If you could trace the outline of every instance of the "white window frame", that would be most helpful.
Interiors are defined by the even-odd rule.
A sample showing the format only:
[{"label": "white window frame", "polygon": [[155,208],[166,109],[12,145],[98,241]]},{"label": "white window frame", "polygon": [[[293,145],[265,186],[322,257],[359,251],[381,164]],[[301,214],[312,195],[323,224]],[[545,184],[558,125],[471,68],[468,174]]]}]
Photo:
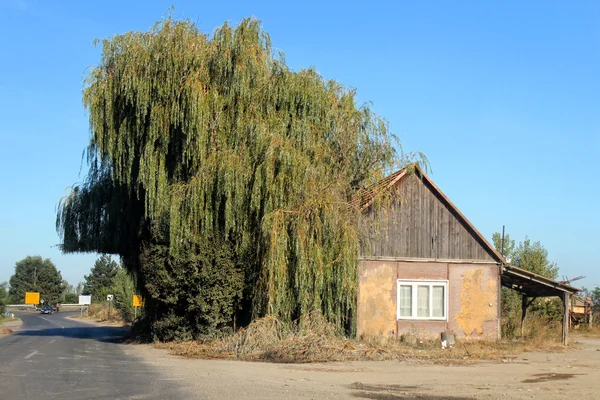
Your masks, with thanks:
[{"label": "white window frame", "polygon": [[[436,321],[448,321],[448,280],[413,280],[397,279],[397,320],[413,320]],[[433,294],[432,286],[444,286],[444,317],[417,317],[417,286],[429,286],[429,312],[432,313],[432,303]],[[411,316],[400,316],[400,286],[411,286]]]}]

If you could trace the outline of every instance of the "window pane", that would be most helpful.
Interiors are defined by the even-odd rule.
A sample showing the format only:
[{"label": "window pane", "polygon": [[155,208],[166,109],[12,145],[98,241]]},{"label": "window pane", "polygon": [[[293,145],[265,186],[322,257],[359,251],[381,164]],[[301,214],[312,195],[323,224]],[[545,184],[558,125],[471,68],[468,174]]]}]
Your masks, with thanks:
[{"label": "window pane", "polygon": [[400,288],[399,296],[400,308],[399,306],[400,312],[400,317],[412,317],[412,287],[408,285],[401,285]]},{"label": "window pane", "polygon": [[445,309],[444,304],[445,299],[444,294],[444,286],[432,286],[432,317],[445,317],[444,313]]},{"label": "window pane", "polygon": [[429,286],[417,286],[417,317],[430,317],[429,308]]}]

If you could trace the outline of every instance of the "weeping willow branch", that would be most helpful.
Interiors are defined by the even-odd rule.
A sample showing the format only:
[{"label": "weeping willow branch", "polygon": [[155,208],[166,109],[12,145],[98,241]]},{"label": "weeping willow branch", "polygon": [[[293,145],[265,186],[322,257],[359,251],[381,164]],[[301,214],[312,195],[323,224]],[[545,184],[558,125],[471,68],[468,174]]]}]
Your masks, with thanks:
[{"label": "weeping willow branch", "polygon": [[347,323],[355,303],[358,242],[355,211],[348,203],[358,188],[376,181],[407,160],[397,154],[386,121],[374,114],[367,105],[356,106],[356,93],[333,81],[325,81],[314,69],[291,71],[281,54],[274,54],[269,37],[257,20],[245,19],[236,28],[225,24],[211,36],[201,33],[191,22],[166,19],[156,24],[149,32],[129,32],[102,41],[102,59],[85,80],[83,103],[89,114],[90,142],[87,151],[90,168],[87,180],[61,201],[56,221],[65,252],[100,251],[132,257],[151,236],[145,235],[148,225],[162,230],[169,258],[190,250],[190,243],[216,239],[242,262],[253,316],[273,313],[288,319],[318,308],[327,318],[341,326]]}]

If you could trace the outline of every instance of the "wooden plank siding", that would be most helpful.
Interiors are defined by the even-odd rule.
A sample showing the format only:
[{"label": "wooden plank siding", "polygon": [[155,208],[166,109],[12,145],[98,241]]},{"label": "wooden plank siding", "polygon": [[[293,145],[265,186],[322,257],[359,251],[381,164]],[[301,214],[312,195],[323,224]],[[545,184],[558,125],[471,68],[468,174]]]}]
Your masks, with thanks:
[{"label": "wooden plank siding", "polygon": [[387,206],[372,205],[364,211],[359,224],[361,239],[360,254],[362,258],[377,257],[384,257],[436,259],[477,260],[489,261],[494,259],[480,237],[438,191],[433,188],[428,181],[418,174],[405,176],[391,188],[392,198]]}]

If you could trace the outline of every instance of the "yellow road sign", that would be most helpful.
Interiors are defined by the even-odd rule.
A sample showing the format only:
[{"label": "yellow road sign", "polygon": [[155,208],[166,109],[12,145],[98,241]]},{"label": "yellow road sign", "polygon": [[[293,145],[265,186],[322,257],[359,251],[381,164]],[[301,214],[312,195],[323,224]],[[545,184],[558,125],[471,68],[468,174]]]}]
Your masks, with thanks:
[{"label": "yellow road sign", "polygon": [[36,305],[40,303],[40,293],[38,292],[26,292],[25,297],[25,304],[32,304]]},{"label": "yellow road sign", "polygon": [[133,297],[133,306],[135,307],[139,307],[144,305],[144,301],[142,297],[142,295],[134,294]]}]

